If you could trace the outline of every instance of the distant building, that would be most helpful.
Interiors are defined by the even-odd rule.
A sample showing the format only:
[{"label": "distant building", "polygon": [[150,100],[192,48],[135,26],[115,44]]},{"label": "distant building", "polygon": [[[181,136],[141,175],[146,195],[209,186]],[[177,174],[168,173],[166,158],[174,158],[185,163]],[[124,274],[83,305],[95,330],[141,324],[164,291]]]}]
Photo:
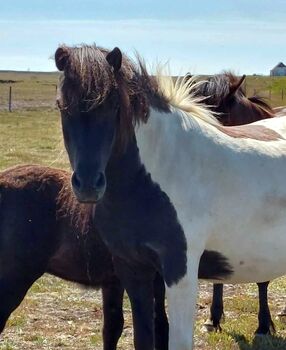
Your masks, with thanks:
[{"label": "distant building", "polygon": [[271,70],[270,71],[270,76],[286,76],[286,65],[285,67],[284,63],[281,62],[279,63]]}]

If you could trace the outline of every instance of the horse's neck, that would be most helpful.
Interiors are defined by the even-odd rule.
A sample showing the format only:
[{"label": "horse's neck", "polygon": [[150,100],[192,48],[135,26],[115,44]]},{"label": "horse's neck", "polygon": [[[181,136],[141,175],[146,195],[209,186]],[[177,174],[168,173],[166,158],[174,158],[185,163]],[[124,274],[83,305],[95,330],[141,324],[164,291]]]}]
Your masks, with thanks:
[{"label": "horse's neck", "polygon": [[257,110],[248,108],[249,107],[240,106],[238,103],[238,106],[231,109],[230,108],[229,115],[229,122],[227,125],[231,126],[247,124],[255,122],[261,120],[265,119],[272,118],[271,112],[270,114],[265,111],[258,109]]},{"label": "horse's neck", "polygon": [[139,177],[146,175],[145,169],[140,159],[139,152],[136,141],[135,136],[127,145],[125,149],[121,152],[115,150],[112,155],[109,162],[106,170],[107,184],[107,192],[112,195],[119,194],[128,190],[133,186],[139,181]]},{"label": "horse's neck", "polygon": [[172,266],[172,261],[176,259],[176,266],[165,271],[167,283],[172,283],[185,274],[186,265],[185,261],[186,241],[181,227],[178,221],[176,212],[166,193],[154,182],[142,163],[135,137],[129,144],[122,155],[114,154],[111,158],[106,171],[107,185],[106,194],[96,207],[94,214],[95,224],[108,247],[113,255],[126,258],[131,262],[143,260],[144,265],[156,266],[159,271],[163,267]]},{"label": "horse's neck", "polygon": [[[217,128],[204,122],[188,116],[181,115],[178,113],[168,115],[156,112],[151,114],[148,123],[139,127],[136,135],[142,161],[148,172],[150,172],[154,181],[159,184],[162,190],[166,192],[173,202],[172,195],[177,196],[178,192],[184,192],[186,188],[190,193],[194,188],[189,184],[196,179],[207,176],[209,177],[211,184],[211,173],[217,168],[217,164],[223,164],[223,160],[229,158],[229,152],[230,148],[225,146],[229,141],[227,140],[228,136],[217,130]],[[179,188],[176,183],[182,184]],[[185,181],[184,185],[181,181]]]},{"label": "horse's neck", "polygon": [[136,136],[141,158],[148,172],[149,170],[153,177],[153,170],[160,168],[162,169],[167,168],[170,161],[170,170],[176,171],[176,158],[181,154],[187,152],[189,155],[193,150],[192,144],[196,143],[198,138],[202,134],[201,130],[202,128],[198,121],[184,114],[179,111],[175,110],[170,113],[165,113],[153,110],[152,110],[147,124],[140,126],[136,131]]}]

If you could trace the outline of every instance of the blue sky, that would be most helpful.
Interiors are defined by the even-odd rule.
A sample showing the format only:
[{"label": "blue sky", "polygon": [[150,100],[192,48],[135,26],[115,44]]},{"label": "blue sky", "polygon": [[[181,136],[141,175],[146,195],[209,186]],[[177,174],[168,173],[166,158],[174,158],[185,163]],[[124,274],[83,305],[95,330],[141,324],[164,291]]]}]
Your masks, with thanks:
[{"label": "blue sky", "polygon": [[195,74],[210,74],[217,73],[224,69],[232,69],[238,74],[268,73],[271,68],[280,61],[286,62],[286,0],[202,0],[198,1],[168,0],[120,0],[114,1],[100,0],[12,0],[6,1],[0,0],[0,69],[54,71],[54,62],[51,58],[60,43],[70,44],[93,43],[109,48],[118,46],[128,54],[133,55],[136,49],[150,64],[169,60],[172,73],[179,74],[189,71]]}]

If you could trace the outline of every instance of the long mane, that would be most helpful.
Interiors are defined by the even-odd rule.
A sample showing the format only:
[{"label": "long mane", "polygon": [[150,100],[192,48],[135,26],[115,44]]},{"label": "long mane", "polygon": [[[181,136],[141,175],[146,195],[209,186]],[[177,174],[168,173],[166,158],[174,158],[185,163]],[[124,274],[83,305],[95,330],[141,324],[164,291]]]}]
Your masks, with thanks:
[{"label": "long mane", "polygon": [[212,125],[220,125],[220,123],[216,117],[216,114],[212,112],[208,106],[204,102],[204,97],[196,94],[198,88],[201,84],[201,82],[197,81],[196,77],[191,77],[187,75],[182,78],[172,78],[170,74],[166,75],[162,73],[161,67],[159,67],[156,77],[159,86],[159,90],[171,106],[181,110],[181,111],[185,112],[187,116],[191,117]]},{"label": "long mane", "polygon": [[260,113],[264,113],[263,112],[271,118],[271,117],[275,117],[275,112],[271,106],[260,96],[254,95],[255,96],[248,97],[249,102],[251,102],[252,106],[252,108],[260,112]]},{"label": "long mane", "polygon": [[86,110],[90,110],[94,109],[105,101],[116,92],[120,98],[120,127],[119,132],[123,143],[133,134],[134,126],[142,122],[147,122],[150,111],[150,107],[163,111],[170,111],[171,107],[179,109],[188,116],[215,125],[220,124],[212,113],[195,93],[196,89],[196,82],[188,77],[174,81],[170,75],[165,75],[158,69],[157,75],[153,76],[148,73],[145,63],[139,56],[136,63],[123,54],[121,69],[118,73],[114,73],[111,66],[107,63],[106,56],[109,50],[93,45],[89,46],[83,45],[78,47],[64,47],[69,53],[68,64],[61,82],[60,93],[62,101],[59,108],[69,110],[73,105],[77,105]]}]

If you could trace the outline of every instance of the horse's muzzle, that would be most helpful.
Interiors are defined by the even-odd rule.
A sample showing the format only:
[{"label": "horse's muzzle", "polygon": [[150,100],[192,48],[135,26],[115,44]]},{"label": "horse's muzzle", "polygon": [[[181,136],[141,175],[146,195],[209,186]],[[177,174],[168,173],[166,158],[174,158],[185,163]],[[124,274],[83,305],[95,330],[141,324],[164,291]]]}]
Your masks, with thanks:
[{"label": "horse's muzzle", "polygon": [[87,180],[80,176],[75,172],[74,172],[71,179],[72,188],[75,195],[78,201],[82,203],[95,203],[99,201],[103,196],[105,192],[106,186],[106,181],[104,173],[100,172],[95,176],[88,180]]}]

